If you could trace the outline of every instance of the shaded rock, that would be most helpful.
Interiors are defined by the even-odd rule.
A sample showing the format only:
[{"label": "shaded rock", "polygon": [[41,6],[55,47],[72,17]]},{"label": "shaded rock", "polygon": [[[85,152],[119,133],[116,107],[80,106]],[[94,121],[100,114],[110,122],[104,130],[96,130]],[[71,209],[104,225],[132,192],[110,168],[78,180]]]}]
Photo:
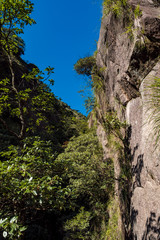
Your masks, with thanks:
[{"label": "shaded rock", "polygon": [[159,43],[160,39],[160,19],[158,18],[154,18],[146,17],[144,20],[144,33],[148,38],[149,39],[153,42],[157,42],[158,41]]}]

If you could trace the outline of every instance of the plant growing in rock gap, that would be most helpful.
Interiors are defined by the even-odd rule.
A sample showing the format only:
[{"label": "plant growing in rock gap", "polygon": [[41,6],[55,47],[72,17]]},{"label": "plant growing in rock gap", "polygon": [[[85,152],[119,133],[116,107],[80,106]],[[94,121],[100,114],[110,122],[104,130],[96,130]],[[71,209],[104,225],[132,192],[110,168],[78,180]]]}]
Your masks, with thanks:
[{"label": "plant growing in rock gap", "polygon": [[85,104],[84,104],[87,111],[88,112],[92,110],[93,109],[95,100],[93,94],[92,90],[93,86],[92,75],[93,69],[96,64],[96,62],[95,57],[91,56],[87,57],[81,58],[75,63],[74,68],[77,73],[77,74],[82,75],[85,77],[86,83],[84,89],[79,91],[80,94],[81,92],[82,97],[86,98],[85,99]]},{"label": "plant growing in rock gap", "polygon": [[85,105],[87,112],[92,111],[95,105],[95,101],[94,92],[96,92],[102,89],[104,85],[103,80],[102,73],[105,69],[98,69],[96,65],[96,61],[95,56],[88,56],[90,57],[80,58],[74,66],[75,71],[80,75],[87,77],[86,84],[85,88],[83,90],[79,91],[82,95],[83,97],[85,91],[86,93],[89,88],[89,93],[86,99],[85,100]]},{"label": "plant growing in rock gap", "polygon": [[93,56],[89,56],[89,57],[80,58],[74,66],[75,71],[79,74],[88,76],[89,77],[91,76],[94,65],[95,67],[96,62],[94,57]]},{"label": "plant growing in rock gap", "polygon": [[140,9],[140,5],[137,5],[135,9],[134,10],[134,14],[135,18],[138,18],[142,16],[142,11]]},{"label": "plant growing in rock gap", "polygon": [[153,127],[152,129],[153,129],[155,140],[155,145],[156,149],[159,145],[160,135],[160,79],[159,77],[155,77],[150,80],[150,82],[145,87],[144,94],[146,94],[147,98],[145,105],[146,105],[147,113],[149,113],[149,119],[146,120],[151,123]]},{"label": "plant growing in rock gap", "polygon": [[122,14],[124,10],[127,6],[127,0],[104,0],[103,4],[104,12],[106,15],[110,12],[113,12],[118,18],[121,14],[122,16]]},{"label": "plant growing in rock gap", "polygon": [[103,122],[103,125],[108,137],[108,141],[112,135],[115,137],[116,137],[123,142],[123,137],[121,131],[121,129],[126,128],[126,124],[125,122],[121,122],[118,117],[116,112],[111,111],[107,112],[107,113]]},{"label": "plant growing in rock gap", "polygon": [[142,12],[139,5],[137,5],[134,7],[129,4],[128,0],[104,0],[103,5],[103,7],[104,15],[108,15],[110,13],[114,14],[116,18],[125,18],[125,23],[127,23],[125,28],[126,30],[124,33],[128,34],[129,37],[132,41],[134,37],[134,31],[136,31],[135,27],[134,26],[134,19],[138,18],[142,16]]}]

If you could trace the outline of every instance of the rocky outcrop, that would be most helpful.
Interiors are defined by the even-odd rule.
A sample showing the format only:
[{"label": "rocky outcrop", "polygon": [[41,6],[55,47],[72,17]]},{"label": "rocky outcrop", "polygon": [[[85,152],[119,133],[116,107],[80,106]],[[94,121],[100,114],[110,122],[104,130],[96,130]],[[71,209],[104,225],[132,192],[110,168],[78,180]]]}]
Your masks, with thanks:
[{"label": "rocky outcrop", "polygon": [[[160,153],[157,147],[155,150],[155,139],[153,131],[153,123],[148,120],[151,112],[148,109],[148,96],[145,91],[145,86],[156,77],[160,77],[160,65],[159,61],[160,47],[160,6],[159,1],[153,0],[131,0],[127,2],[130,13],[130,23],[125,9],[122,14],[117,16],[111,11],[107,16],[103,16],[99,40],[98,42],[97,65],[99,69],[103,68],[104,88],[104,94],[105,101],[99,101],[99,108],[102,109],[101,114],[104,117],[108,107],[116,112],[121,121],[126,121],[130,130],[129,138],[127,135],[129,145],[128,146],[130,153],[131,180],[129,185],[130,189],[129,195],[130,199],[130,223],[126,227],[123,217],[124,206],[121,206],[122,212],[122,217],[124,228],[127,234],[124,234],[124,239],[135,239],[139,240],[156,239],[160,239],[160,206],[159,202],[160,198]],[[101,121],[100,120],[97,132],[104,148],[105,158],[110,154],[107,148],[105,133],[103,133]],[[140,12],[139,16],[135,16],[134,11],[139,4]],[[119,168],[116,158],[115,168]],[[101,94],[97,94],[99,100]]]}]

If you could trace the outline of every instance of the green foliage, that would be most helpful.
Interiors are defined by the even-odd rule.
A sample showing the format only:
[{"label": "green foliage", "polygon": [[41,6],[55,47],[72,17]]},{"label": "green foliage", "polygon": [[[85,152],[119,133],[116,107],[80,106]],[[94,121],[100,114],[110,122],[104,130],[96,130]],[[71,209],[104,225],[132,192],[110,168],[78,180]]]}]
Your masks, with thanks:
[{"label": "green foliage", "polygon": [[138,5],[134,8],[130,6],[127,0],[104,0],[103,4],[104,14],[107,15],[111,12],[112,13],[118,18],[122,16],[125,18],[126,29],[125,33],[128,34],[129,38],[132,40],[134,36],[134,30],[135,32],[134,25],[134,19],[141,17],[142,13],[141,9],[140,11],[140,6]]},{"label": "green foliage", "polygon": [[136,19],[140,17],[141,17],[142,13],[141,9],[140,11],[140,6],[138,5],[135,8],[135,9],[130,8],[132,7],[128,7],[127,14],[128,21],[127,21],[128,23],[126,27],[126,32],[131,40],[134,38],[134,32],[136,29],[134,27],[134,19]]},{"label": "green foliage", "polygon": [[85,107],[87,111],[87,114],[89,112],[94,108],[95,104],[95,98],[91,96],[90,96],[86,99],[85,100]]},{"label": "green foliage", "polygon": [[118,221],[120,213],[120,208],[119,210],[118,202],[115,200],[111,200],[108,206],[109,214],[110,216],[109,221],[107,226],[106,237],[105,235],[105,240],[122,240],[122,233],[120,231]]},{"label": "green foliage", "polygon": [[125,7],[126,9],[127,4],[127,0],[104,0],[103,4],[104,12],[106,15],[110,13],[108,12],[112,12],[118,17],[123,14]]},{"label": "green foliage", "polygon": [[95,92],[96,93],[97,93],[103,89],[104,89],[104,83],[103,72],[104,72],[106,68],[105,67],[103,68],[97,69],[99,68],[95,65],[92,71],[92,79],[93,85],[92,87]]},{"label": "green foliage", "polygon": [[3,230],[3,237],[8,239],[13,240],[20,239],[23,234],[23,232],[27,229],[26,227],[21,225],[18,221],[18,216],[15,216],[10,219],[8,218],[2,219],[0,219],[0,228],[4,229]]},{"label": "green foliage", "polygon": [[[4,47],[5,52],[3,54],[5,59],[7,59],[4,66],[7,66],[7,71],[3,73],[5,78],[1,78],[0,85],[0,132],[7,133],[9,138],[14,137],[14,141],[17,143],[16,139],[20,140],[28,136],[38,135],[45,139],[50,139],[54,144],[54,150],[60,151],[62,144],[74,135],[78,135],[78,132],[81,132],[81,122],[82,116],[78,115],[76,111],[72,111],[66,104],[56,98],[48,86],[44,82],[48,82],[52,85],[54,84],[54,80],[49,78],[54,71],[53,67],[47,67],[44,73],[38,69],[35,65],[31,66],[15,56],[16,51],[8,51],[7,53]],[[82,129],[86,128],[85,122]],[[6,44],[10,44],[7,39],[6,40]],[[11,37],[13,34],[13,29],[10,35]],[[19,48],[19,44],[15,46]],[[6,32],[11,30],[8,29]]]},{"label": "green foliage", "polygon": [[70,128],[70,130],[71,134],[70,132],[70,137],[77,136],[78,136],[87,132],[88,132],[88,125],[86,117],[81,114],[76,112],[77,111],[73,111],[73,117],[72,115],[67,117],[67,115],[66,118],[67,118],[66,123],[65,121],[66,127],[65,126],[64,132],[65,131],[67,130],[68,127],[68,132]]},{"label": "green foliage", "polygon": [[72,210],[68,220],[65,224],[66,235],[66,239],[101,239],[103,232],[102,225],[107,222],[108,218],[106,213],[107,209],[107,205],[106,203],[111,193],[113,193],[114,185],[113,175],[114,176],[113,164],[112,160],[108,159],[105,163],[102,159],[102,150],[99,146],[98,140],[95,134],[91,132],[72,139],[69,143],[64,153],[60,154],[56,160],[57,167],[63,172],[62,178],[63,178],[65,184],[68,183],[67,188],[69,188],[70,192],[68,196],[68,207]]},{"label": "green foliage", "polygon": [[[55,97],[50,91],[48,87],[41,81],[44,80],[43,73],[37,68],[33,68],[31,71],[22,75],[18,82],[25,83],[23,89],[20,84],[16,84],[16,78],[12,79],[7,78],[0,81],[0,119],[3,124],[12,134],[18,138],[23,138],[27,131],[33,130],[33,122],[39,126],[43,122],[47,121],[46,117],[44,113],[47,111],[51,111],[53,107],[53,103],[55,102]],[[9,117],[17,119],[20,122],[18,131],[13,131],[13,129],[8,127],[4,117],[7,112]],[[47,69],[48,71],[48,77],[52,71],[52,67],[51,69]]]},{"label": "green foliage", "polygon": [[79,91],[79,94],[80,92],[83,98],[84,96],[85,102],[84,100],[85,104],[84,105],[87,111],[88,112],[89,112],[93,109],[94,105],[94,99],[92,90],[93,86],[92,75],[94,67],[95,69],[96,62],[95,57],[91,56],[90,57],[86,57],[82,58],[79,59],[74,66],[74,68],[77,73],[77,74],[82,75],[86,77],[87,77],[86,82],[84,89]]},{"label": "green foliage", "polygon": [[[125,222],[126,228],[128,227],[129,229],[130,209],[130,188],[132,179],[131,168],[131,155],[129,145],[129,140],[128,142],[129,136],[126,135],[129,134],[130,128],[128,127],[127,126],[125,122],[121,122],[117,116],[116,112],[111,111],[109,112],[108,112],[104,121],[103,125],[106,132],[108,142],[108,146],[110,150],[110,152],[113,156],[116,155],[117,160],[115,161],[118,161],[120,165],[120,173],[117,178],[116,180],[119,186],[119,195],[121,203],[125,206],[125,211],[122,213],[125,217]],[[113,210],[110,214],[109,212],[110,218],[107,231],[107,235],[106,239],[121,239],[121,235],[116,231],[120,231],[118,227],[117,222],[120,216],[118,212],[117,213],[118,208],[114,204],[115,204],[113,200],[113,207],[111,201],[111,210]]]},{"label": "green foliage", "polygon": [[[77,135],[80,128],[77,123],[73,118],[77,119],[77,113],[73,112],[68,106],[56,98],[49,88],[44,82],[48,82],[52,85],[54,84],[54,80],[49,78],[52,73],[54,69],[50,67],[45,69],[46,74],[39,70],[36,66],[29,68],[29,63],[28,65],[23,61],[13,56],[13,52],[7,54],[9,60],[4,63],[8,66],[8,71],[4,73],[5,78],[2,78],[0,82],[0,126],[3,132],[6,130],[9,137],[13,136],[19,140],[31,135],[40,135],[44,139],[51,139],[54,143],[55,149],[60,151],[61,145],[71,137],[75,134]],[[79,130],[76,129],[78,126]]]},{"label": "green foliage", "polygon": [[95,56],[89,56],[91,57],[80,58],[74,66],[74,70],[75,69],[77,73],[82,75],[87,76],[87,79],[85,88],[83,90],[79,91],[82,95],[84,98],[84,92],[86,93],[89,88],[89,93],[87,97],[85,97],[85,105],[87,112],[92,111],[95,105],[95,98],[93,97],[93,93],[96,92],[100,91],[104,86],[102,74],[103,72],[106,68],[98,69],[96,65],[96,61]]},{"label": "green foliage", "polygon": [[10,40],[10,42],[14,43],[15,47],[15,52],[14,52],[17,56],[21,56],[19,55],[24,54],[25,46],[25,44],[23,40],[20,36],[16,35],[15,34],[13,30],[6,28],[3,27],[2,30],[3,34],[3,38],[5,35],[7,38],[7,35]]},{"label": "green foliage", "polygon": [[134,11],[134,14],[135,18],[138,18],[142,16],[142,10],[141,12],[140,7],[141,6],[137,5]]},{"label": "green foliage", "polygon": [[93,55],[95,59],[97,57],[98,51],[99,50],[96,50]]},{"label": "green foliage", "polygon": [[[91,132],[83,134],[80,136],[71,140],[66,147],[64,153],[62,153],[56,158],[57,154],[53,152],[51,142],[47,142],[41,141],[39,137],[30,138],[26,138],[21,145],[21,147],[10,146],[8,151],[1,152],[0,173],[0,199],[1,203],[0,212],[2,218],[0,227],[8,239],[18,239],[22,235],[25,228],[32,218],[37,211],[49,211],[62,213],[65,218],[64,225],[65,235],[66,239],[103,239],[99,237],[103,233],[102,225],[107,223],[108,218],[106,214],[107,208],[106,202],[114,188],[114,182],[113,178],[114,174],[112,161],[109,159],[105,163],[102,159],[102,150],[99,145],[98,140],[95,134]],[[10,220],[15,218],[15,222]]]},{"label": "green foliage", "polygon": [[140,7],[138,4],[133,10],[133,8],[128,6],[127,10],[126,11],[126,15],[128,19],[127,21],[126,32],[124,33],[127,33],[130,39],[133,40],[134,36],[134,31],[136,31],[136,28],[134,26],[134,19],[140,18],[142,15],[142,10],[141,12]]},{"label": "green foliage", "polygon": [[1,40],[0,38],[2,49],[9,53],[14,52],[18,52],[18,45],[17,38],[19,34],[23,33],[23,29],[25,25],[31,25],[36,22],[31,18],[31,14],[33,10],[33,4],[28,0],[1,0],[0,5],[0,16],[1,20],[0,24]]},{"label": "green foliage", "polygon": [[66,239],[76,239],[74,240],[81,239],[88,239],[90,235],[90,232],[86,230],[90,229],[89,228],[89,224],[91,219],[91,213],[89,211],[85,211],[83,206],[82,208],[81,206],[80,211],[75,217],[74,216],[71,220],[67,220],[64,227],[65,229],[65,231],[69,231],[70,232],[69,237],[70,238],[66,237]]},{"label": "green foliage", "polygon": [[133,23],[131,20],[130,22],[126,28],[126,32],[124,33],[128,34],[129,38],[132,40],[134,36],[134,34],[133,30],[134,32],[133,27]]},{"label": "green foliage", "polygon": [[[52,150],[50,142],[46,142],[42,141],[38,138],[27,138],[24,142],[22,147],[10,146],[8,150],[9,151],[1,152],[0,173],[0,199],[1,203],[0,210],[1,219],[5,219],[5,221],[2,220],[1,229],[7,233],[6,239],[17,239],[14,235],[18,236],[21,232],[25,230],[22,226],[26,226],[27,223],[30,222],[36,211],[40,210],[47,211],[56,209],[60,210],[64,208],[65,202],[65,196],[68,192],[67,188],[63,187],[62,189],[62,178],[56,174],[54,163],[55,155]],[[15,221],[11,220],[15,219]]]},{"label": "green foliage", "polygon": [[122,140],[123,140],[123,137],[121,133],[121,129],[125,128],[126,127],[126,123],[120,121],[118,117],[117,118],[117,113],[112,111],[109,112],[107,112],[106,116],[103,122],[103,125],[105,130],[107,134],[108,139],[109,141],[112,136],[119,138],[117,139]]},{"label": "green foliage", "polygon": [[[4,60],[5,59],[8,70],[7,74],[4,79],[1,80],[0,93],[0,121],[3,125],[11,134],[20,139],[24,137],[27,128],[26,123],[25,114],[27,111],[27,101],[29,100],[31,91],[30,86],[22,89],[21,85],[23,81],[24,76],[16,76],[15,65],[16,60],[15,55],[23,53],[23,49],[24,45],[23,40],[18,36],[23,33],[23,30],[26,25],[31,25],[36,22],[31,18],[31,14],[33,10],[33,4],[28,0],[2,0],[0,3],[0,19],[1,17],[0,26],[0,45]],[[4,115],[8,113],[13,118],[17,118],[20,124],[19,127],[18,132],[10,128],[4,116]],[[38,77],[40,74],[33,69],[32,73],[28,73],[28,78],[31,82],[31,76],[33,75]],[[17,77],[18,79],[18,85],[17,82]]]},{"label": "green foliage", "polygon": [[79,74],[84,75],[88,76],[87,77],[91,76],[93,67],[95,66],[96,62],[95,63],[95,58],[92,56],[88,56],[90,57],[80,58],[74,66],[75,71]]}]

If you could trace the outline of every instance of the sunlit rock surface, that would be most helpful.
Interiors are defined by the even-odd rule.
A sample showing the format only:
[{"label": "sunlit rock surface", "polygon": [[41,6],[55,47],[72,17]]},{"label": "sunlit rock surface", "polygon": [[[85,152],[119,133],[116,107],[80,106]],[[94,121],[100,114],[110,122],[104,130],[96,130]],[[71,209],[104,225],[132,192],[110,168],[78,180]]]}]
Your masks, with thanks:
[{"label": "sunlit rock surface", "polygon": [[[149,239],[160,239],[160,152],[157,146],[155,150],[155,134],[153,130],[153,123],[149,122],[148,120],[152,110],[148,111],[148,97],[144,88],[156,77],[160,77],[160,65],[159,61],[160,47],[160,5],[159,1],[143,0],[144,1],[130,0],[129,3],[133,10],[139,3],[142,16],[133,19],[132,31],[127,33],[127,28],[128,24],[127,19],[124,15],[117,17],[112,13],[102,17],[102,22],[98,44],[97,62],[97,66],[103,70],[104,83],[105,87],[105,101],[99,101],[100,107],[102,114],[106,114],[104,108],[108,106],[117,112],[119,119],[127,122],[130,126],[130,134],[129,143],[131,158],[132,177],[131,192],[130,196],[131,200],[130,209],[130,226],[127,228],[130,233],[128,239],[146,240]],[[109,151],[106,148],[106,139],[100,127],[98,127],[98,134],[104,148],[106,158]],[[120,167],[115,164],[115,167]]]}]

